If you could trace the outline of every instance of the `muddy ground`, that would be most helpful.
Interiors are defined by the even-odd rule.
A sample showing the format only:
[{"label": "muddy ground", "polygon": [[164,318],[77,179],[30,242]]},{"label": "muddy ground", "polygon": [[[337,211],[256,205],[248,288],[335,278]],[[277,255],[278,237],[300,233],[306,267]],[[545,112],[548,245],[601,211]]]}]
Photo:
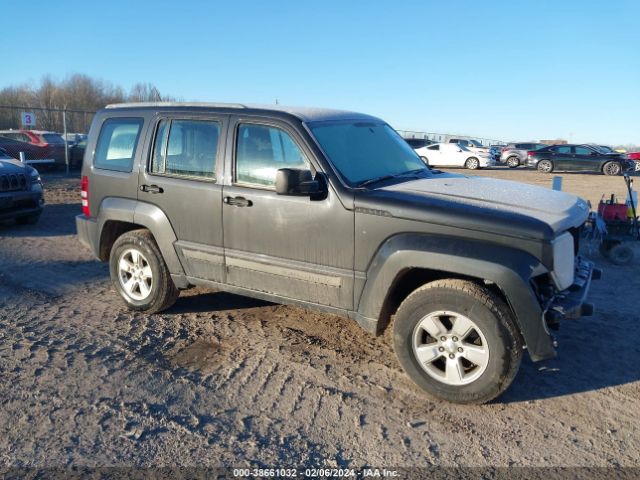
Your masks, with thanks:
[{"label": "muddy ground", "polygon": [[[640,466],[640,330],[637,298],[640,291],[639,262],[618,268],[595,256],[604,270],[604,279],[594,283],[590,297],[598,309],[593,317],[565,323],[558,334],[559,357],[537,365],[526,358],[512,386],[498,401],[482,406],[458,406],[426,398],[403,374],[384,338],[372,338],[347,319],[200,289],[185,291],[175,306],[163,314],[149,315],[128,312],[110,284],[107,266],[96,261],[74,238],[74,215],[80,211],[78,179],[52,174],[44,176],[47,205],[38,226],[0,225],[0,465],[33,467],[70,466],[292,466],[315,465],[359,468],[365,466]],[[574,174],[565,176],[564,188],[596,203],[602,194],[625,193],[622,178]],[[480,174],[549,186],[550,177],[532,171],[497,169]]]}]

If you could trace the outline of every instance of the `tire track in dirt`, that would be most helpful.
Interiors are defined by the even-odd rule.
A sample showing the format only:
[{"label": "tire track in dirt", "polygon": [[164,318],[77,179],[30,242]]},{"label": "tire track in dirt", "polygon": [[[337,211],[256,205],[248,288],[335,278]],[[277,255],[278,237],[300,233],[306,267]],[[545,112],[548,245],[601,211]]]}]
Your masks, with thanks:
[{"label": "tire track in dirt", "polygon": [[[637,377],[601,370],[584,371],[579,365],[589,358],[584,350],[613,322],[628,335],[613,333],[616,342],[628,349],[625,359],[638,358],[636,309],[628,303],[611,303],[617,285],[628,281],[628,268],[611,269],[611,284],[594,285],[593,297],[609,307],[591,321],[566,325],[560,333],[561,358],[542,373],[525,360],[523,371],[503,402],[480,407],[461,407],[434,401],[423,395],[404,377],[384,339],[369,337],[349,320],[197,289],[184,292],[176,307],[157,316],[126,312],[110,284],[105,266],[93,261],[69,233],[75,206],[69,204],[70,193],[63,182],[56,208],[42,216],[47,235],[32,229],[0,229],[0,461],[7,465],[121,464],[130,465],[238,465],[248,461],[261,466],[314,464],[342,466],[383,465],[637,465],[640,442],[635,427],[640,390]],[[596,376],[598,389],[562,390],[558,383],[578,386]],[[54,282],[58,287],[37,292],[34,288]],[[559,392],[545,399],[542,392]],[[613,374],[619,383],[606,383]],[[614,365],[603,356],[603,366]]]}]

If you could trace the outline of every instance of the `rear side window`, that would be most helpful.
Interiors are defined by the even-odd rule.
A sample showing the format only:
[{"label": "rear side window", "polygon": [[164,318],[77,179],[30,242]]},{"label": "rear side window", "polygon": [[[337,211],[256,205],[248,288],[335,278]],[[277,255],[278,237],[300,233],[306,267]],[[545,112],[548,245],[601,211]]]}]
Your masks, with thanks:
[{"label": "rear side window", "polygon": [[153,156],[151,164],[151,173],[173,175],[192,177],[214,178],[220,126],[218,122],[214,121],[186,120],[164,120],[159,123],[155,141]]},{"label": "rear side window", "polygon": [[426,147],[430,150],[440,150],[440,146],[436,144],[437,145],[432,145],[428,147]]},{"label": "rear side window", "polygon": [[94,159],[94,166],[101,169],[126,172],[132,172],[133,161],[143,122],[143,118],[112,118],[105,121],[102,126],[99,136]]},{"label": "rear side window", "polygon": [[569,146],[556,146],[551,149],[554,153],[563,154],[571,154],[571,147]]}]

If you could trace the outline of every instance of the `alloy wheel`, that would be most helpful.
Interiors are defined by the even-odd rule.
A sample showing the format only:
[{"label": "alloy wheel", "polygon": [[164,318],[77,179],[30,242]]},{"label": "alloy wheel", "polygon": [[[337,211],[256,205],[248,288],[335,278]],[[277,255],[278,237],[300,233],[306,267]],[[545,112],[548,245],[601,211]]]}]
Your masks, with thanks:
[{"label": "alloy wheel", "polygon": [[468,384],[480,377],[485,370],[489,362],[489,346],[483,333],[475,322],[461,314],[449,311],[436,311],[427,315],[420,320],[414,329],[412,346],[414,355],[422,369],[433,378],[447,385],[458,386]]},{"label": "alloy wheel", "polygon": [[150,264],[144,255],[137,249],[130,248],[124,251],[121,255],[118,261],[118,279],[125,293],[134,300],[139,301],[143,301],[150,295],[153,285],[153,276]]}]

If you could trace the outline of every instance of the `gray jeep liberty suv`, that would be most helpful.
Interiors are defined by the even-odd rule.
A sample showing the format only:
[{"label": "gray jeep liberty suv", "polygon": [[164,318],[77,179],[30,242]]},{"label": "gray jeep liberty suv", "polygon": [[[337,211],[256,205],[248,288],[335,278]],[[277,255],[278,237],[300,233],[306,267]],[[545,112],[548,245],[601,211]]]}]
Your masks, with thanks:
[{"label": "gray jeep liberty suv", "polygon": [[113,284],[129,308],[153,313],[172,307],[181,289],[204,286],[275,302],[298,305],[352,318],[373,335],[389,331],[393,347],[405,372],[418,386],[437,397],[459,403],[483,403],[496,397],[508,387],[517,372],[525,347],[534,362],[555,356],[554,341],[549,332],[563,319],[592,314],[592,306],[584,302],[591,282],[600,272],[577,255],[579,232],[589,213],[586,203],[573,195],[512,182],[440,172],[426,167],[408,144],[384,121],[365,114],[333,110],[223,104],[150,103],[112,105],[98,112],[93,120],[82,170],[82,213],[76,220],[79,238],[101,261],[109,261]]}]

